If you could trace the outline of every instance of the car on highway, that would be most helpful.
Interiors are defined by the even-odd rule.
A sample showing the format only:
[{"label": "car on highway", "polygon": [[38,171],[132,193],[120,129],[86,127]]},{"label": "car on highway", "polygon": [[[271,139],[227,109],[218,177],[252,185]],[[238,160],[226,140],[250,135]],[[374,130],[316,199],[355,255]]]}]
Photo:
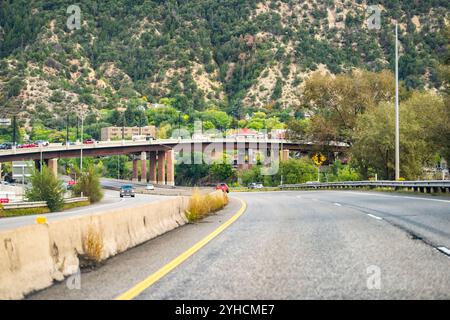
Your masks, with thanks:
[{"label": "car on highway", "polygon": [[135,190],[132,185],[122,185],[120,189],[120,197],[123,198],[125,196],[135,197]]},{"label": "car on highway", "polygon": [[69,180],[67,183],[67,190],[72,190],[75,185],[76,185],[76,181],[72,179],[73,180]]},{"label": "car on highway", "polygon": [[249,184],[248,187],[250,189],[262,189],[264,187],[262,183],[259,183],[253,182]]},{"label": "car on highway", "polygon": [[148,191],[155,190],[155,188],[153,184],[147,184],[145,188],[145,190],[150,190]]},{"label": "car on highway", "polygon": [[38,147],[38,144],[31,142],[32,143],[27,143],[21,144],[17,147],[19,148],[34,148]]},{"label": "car on highway", "polygon": [[95,144],[95,140],[91,138],[87,138],[89,139],[85,139],[83,142],[83,144]]},{"label": "car on highway", "polygon": [[1,144],[0,145],[0,149],[5,150],[12,149],[13,143],[11,142],[6,142]]},{"label": "car on highway", "polygon": [[42,146],[44,147],[49,146],[49,141],[43,140],[39,140],[35,141],[35,144],[39,145],[37,146]]},{"label": "car on highway", "polygon": [[219,184],[214,188],[217,190],[222,190],[224,192],[229,193],[229,188],[227,184],[225,183],[221,183]]}]

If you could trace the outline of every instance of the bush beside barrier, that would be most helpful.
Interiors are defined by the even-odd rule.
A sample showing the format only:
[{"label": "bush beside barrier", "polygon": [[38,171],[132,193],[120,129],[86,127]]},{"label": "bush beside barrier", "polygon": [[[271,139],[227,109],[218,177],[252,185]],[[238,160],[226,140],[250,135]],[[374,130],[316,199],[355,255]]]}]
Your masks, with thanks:
[{"label": "bush beside barrier", "polygon": [[4,209],[3,205],[0,205],[0,218],[9,217],[22,216],[31,215],[35,215],[49,213],[50,211],[48,207],[27,208]]},{"label": "bush beside barrier", "polygon": [[228,197],[226,193],[221,191],[217,191],[212,193],[207,194],[203,194],[198,190],[194,190],[194,191],[189,201],[188,209],[186,211],[186,216],[190,223],[199,220],[203,218],[209,214],[217,211],[221,209],[228,204]]}]

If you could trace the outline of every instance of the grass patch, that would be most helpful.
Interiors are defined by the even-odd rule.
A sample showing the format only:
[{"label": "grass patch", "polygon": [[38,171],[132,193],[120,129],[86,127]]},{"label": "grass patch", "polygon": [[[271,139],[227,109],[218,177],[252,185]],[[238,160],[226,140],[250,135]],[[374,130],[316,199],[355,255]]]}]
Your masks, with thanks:
[{"label": "grass patch", "polygon": [[35,215],[49,213],[50,211],[48,207],[29,208],[25,208],[9,209],[6,210],[2,207],[0,207],[0,218],[7,217],[23,216],[30,215]]},{"label": "grass patch", "polygon": [[63,209],[63,210],[67,210],[79,207],[86,206],[90,205],[90,201],[88,200],[86,201],[82,201],[70,203],[65,203]]},{"label": "grass patch", "polygon": [[224,192],[216,192],[209,194],[203,194],[197,189],[195,189],[190,199],[187,211],[186,212],[186,216],[189,222],[194,222],[199,220],[205,217],[209,214],[217,211],[221,209],[227,205],[229,200],[227,194]]},{"label": "grass patch", "polygon": [[98,263],[102,261],[104,245],[103,242],[103,237],[100,231],[97,230],[90,226],[83,240],[83,244],[84,252],[83,260],[89,262]]}]

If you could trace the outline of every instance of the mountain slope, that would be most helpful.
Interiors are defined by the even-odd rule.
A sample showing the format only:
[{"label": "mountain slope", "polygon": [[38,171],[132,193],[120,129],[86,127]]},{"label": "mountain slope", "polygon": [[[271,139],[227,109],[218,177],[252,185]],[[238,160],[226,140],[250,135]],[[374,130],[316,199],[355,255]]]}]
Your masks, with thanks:
[{"label": "mountain slope", "polygon": [[[81,30],[68,31],[66,9],[71,3],[64,1],[45,2],[20,0],[0,2],[0,97],[2,104],[14,110],[21,108],[27,112],[47,110],[63,113],[71,104],[82,103],[98,109],[109,109],[125,105],[133,96],[146,96],[151,101],[156,102],[163,97],[175,98],[174,106],[185,111],[202,109],[212,103],[239,117],[254,109],[281,110],[296,106],[301,93],[303,80],[314,70],[336,74],[355,68],[374,70],[392,68],[393,54],[393,31],[396,20],[400,23],[402,56],[400,61],[401,79],[410,87],[439,88],[441,84],[436,74],[437,61],[444,53],[448,40],[440,32],[448,17],[450,3],[444,0],[422,1],[311,1],[203,0],[175,1],[121,0],[110,2],[80,1],[81,14]],[[366,6],[379,3],[382,7],[382,30],[368,30],[366,26]]]}]

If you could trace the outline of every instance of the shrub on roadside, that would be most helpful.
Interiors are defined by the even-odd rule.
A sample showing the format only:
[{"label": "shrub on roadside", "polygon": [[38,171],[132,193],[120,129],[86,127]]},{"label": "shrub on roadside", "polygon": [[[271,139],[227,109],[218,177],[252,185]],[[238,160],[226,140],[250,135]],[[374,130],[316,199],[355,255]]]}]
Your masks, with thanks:
[{"label": "shrub on roadside", "polygon": [[228,195],[224,192],[216,192],[209,194],[202,194],[199,190],[195,189],[190,199],[187,211],[186,212],[186,216],[189,222],[193,222],[203,218],[209,214],[217,211],[225,207],[228,203]]},{"label": "shrub on roadside", "polygon": [[48,207],[51,212],[59,211],[59,210],[63,209],[64,203],[64,189],[63,184],[44,164],[41,171],[37,170],[33,170],[31,177],[31,188],[27,189],[25,194],[26,198],[30,201],[46,201]]},{"label": "shrub on roadside", "polygon": [[83,172],[77,182],[73,188],[73,194],[76,196],[81,196],[81,194],[86,197],[88,197],[90,202],[93,203],[100,201],[103,197],[103,192],[101,188],[99,174],[98,174],[94,165],[90,165],[85,172]]},{"label": "shrub on roadside", "polygon": [[94,227],[90,226],[83,240],[84,251],[85,253],[85,257],[89,260],[96,262],[100,262],[102,259],[104,246],[103,241],[103,237],[100,231],[94,229]]},{"label": "shrub on roadside", "polygon": [[13,217],[18,216],[35,215],[48,213],[51,211],[47,208],[49,207],[29,208],[8,209],[5,210],[2,206],[0,209],[0,218],[5,217]]}]

